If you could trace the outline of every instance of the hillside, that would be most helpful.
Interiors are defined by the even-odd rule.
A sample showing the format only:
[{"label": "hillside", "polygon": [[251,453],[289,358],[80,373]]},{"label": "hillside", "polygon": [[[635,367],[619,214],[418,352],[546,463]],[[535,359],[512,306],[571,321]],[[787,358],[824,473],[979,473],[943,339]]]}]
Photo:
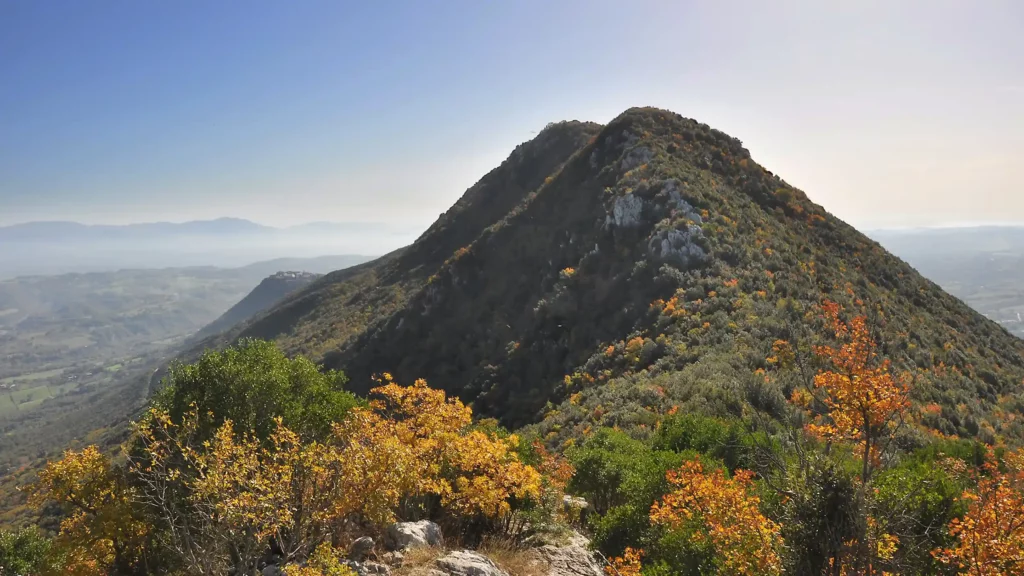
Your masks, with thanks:
[{"label": "hillside", "polygon": [[247,295],[218,318],[198,331],[194,336],[195,339],[201,339],[218,334],[248,320],[270,308],[289,294],[309,284],[318,278],[319,274],[304,272],[278,272],[266,278]]},{"label": "hillside", "polygon": [[631,109],[604,127],[572,123],[551,125],[474,187],[412,246],[373,262],[325,278],[290,297],[251,325],[228,336],[273,338],[289,353],[303,353],[348,373],[357,392],[365,392],[371,373],[390,371],[402,381],[422,377],[513,427],[544,420],[543,431],[571,437],[592,424],[653,424],[652,414],[671,406],[711,413],[739,414],[751,408],[781,414],[794,383],[781,380],[768,383],[754,372],[766,368],[774,340],[814,343],[823,331],[817,307],[825,297],[866,310],[888,357],[916,374],[913,401],[940,407],[925,417],[925,425],[947,434],[1024,437],[1024,429],[1000,414],[1021,409],[1024,343],[956,299],[754,161],[741,142],[707,126],[664,110]]}]

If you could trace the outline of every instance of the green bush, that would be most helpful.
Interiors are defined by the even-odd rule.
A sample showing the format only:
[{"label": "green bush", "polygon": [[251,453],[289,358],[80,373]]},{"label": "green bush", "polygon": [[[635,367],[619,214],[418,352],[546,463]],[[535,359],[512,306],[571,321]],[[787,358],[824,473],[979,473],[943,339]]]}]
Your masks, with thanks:
[{"label": "green bush", "polygon": [[342,420],[347,412],[362,401],[342,388],[348,379],[339,371],[321,372],[314,363],[303,357],[289,359],[272,343],[256,340],[245,340],[222,352],[207,352],[194,364],[173,366],[153,402],[155,407],[167,410],[175,422],[181,422],[183,413],[194,408],[199,411],[203,425],[200,434],[207,437],[226,420],[232,420],[237,433],[253,433],[265,440],[275,427],[274,419],[281,416],[285,425],[305,438],[321,438],[330,431],[332,423]]},{"label": "green bush", "polygon": [[31,575],[41,573],[49,567],[50,541],[43,536],[39,530],[34,528],[27,528],[14,531],[0,530],[0,576]]}]

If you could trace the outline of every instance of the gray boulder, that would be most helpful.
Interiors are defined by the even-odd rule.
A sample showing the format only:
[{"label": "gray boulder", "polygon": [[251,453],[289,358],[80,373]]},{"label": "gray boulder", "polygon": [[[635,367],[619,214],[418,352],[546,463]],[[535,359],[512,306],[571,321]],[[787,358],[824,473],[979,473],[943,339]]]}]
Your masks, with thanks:
[{"label": "gray boulder", "polygon": [[440,527],[434,522],[424,520],[416,522],[402,522],[393,524],[388,527],[385,534],[385,545],[391,550],[404,550],[415,547],[422,546],[438,547],[443,545],[443,537]]},{"label": "gray boulder", "polygon": [[391,572],[390,568],[382,564],[374,562],[360,562],[352,560],[343,560],[342,563],[357,573],[358,576],[390,576]]},{"label": "gray boulder", "polygon": [[356,561],[363,561],[373,549],[375,545],[375,542],[373,538],[368,536],[364,536],[353,541],[349,548],[348,555],[349,558]]},{"label": "gray boulder", "polygon": [[509,576],[508,573],[499,568],[495,563],[480,554],[465,550],[451,552],[445,556],[436,560],[437,571],[447,576]]}]

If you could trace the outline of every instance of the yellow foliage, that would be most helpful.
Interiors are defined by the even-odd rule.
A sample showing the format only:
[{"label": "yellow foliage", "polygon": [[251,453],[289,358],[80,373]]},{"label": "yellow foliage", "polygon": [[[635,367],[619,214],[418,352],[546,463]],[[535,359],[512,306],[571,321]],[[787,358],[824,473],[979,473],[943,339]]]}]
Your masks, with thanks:
[{"label": "yellow foliage", "polygon": [[61,460],[49,462],[39,474],[37,482],[29,488],[29,500],[32,505],[40,507],[49,502],[56,502],[68,514],[61,524],[56,546],[68,556],[64,568],[65,573],[82,575],[103,574],[113,565],[132,563],[141,553],[141,545],[148,531],[147,525],[137,519],[132,506],[132,493],[127,489],[108,458],[100,452],[96,446],[90,446],[80,451],[66,451]]},{"label": "yellow foliage", "polygon": [[698,458],[684,462],[678,470],[668,472],[667,479],[674,490],[653,506],[650,515],[652,522],[676,528],[696,522],[699,527],[694,537],[698,543],[711,543],[720,561],[720,574],[737,576],[772,575],[782,574],[782,561],[778,552],[782,549],[781,527],[759,511],[760,500],[754,492],[752,472],[737,469],[731,479],[721,470],[706,471]]},{"label": "yellow foliage", "polygon": [[285,567],[284,572],[285,576],[356,576],[356,572],[339,561],[340,554],[325,542],[317,547],[304,566],[296,564],[291,564]]}]

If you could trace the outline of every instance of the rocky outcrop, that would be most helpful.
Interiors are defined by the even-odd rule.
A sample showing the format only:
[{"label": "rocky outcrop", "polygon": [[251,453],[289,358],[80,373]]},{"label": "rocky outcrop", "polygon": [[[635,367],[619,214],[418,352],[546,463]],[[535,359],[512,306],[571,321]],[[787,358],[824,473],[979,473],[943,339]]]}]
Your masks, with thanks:
[{"label": "rocky outcrop", "polygon": [[385,535],[385,545],[391,550],[404,550],[415,547],[424,546],[438,547],[443,545],[443,536],[440,528],[436,523],[426,520],[415,522],[401,522],[390,525],[387,529]]},{"label": "rocky outcrop", "polygon": [[454,551],[435,561],[436,568],[430,571],[430,576],[509,576],[507,572],[498,567],[493,561],[478,553],[466,550]]},{"label": "rocky outcrop", "polygon": [[604,576],[603,564],[589,548],[589,540],[578,533],[573,532],[567,544],[555,545],[544,545],[536,547],[533,551],[543,563],[548,566],[547,576]]},{"label": "rocky outcrop", "polygon": [[692,224],[680,229],[672,228],[659,230],[653,235],[648,243],[649,254],[657,260],[671,264],[682,270],[686,270],[701,264],[706,260],[707,254],[697,241],[704,236],[699,225]]}]

